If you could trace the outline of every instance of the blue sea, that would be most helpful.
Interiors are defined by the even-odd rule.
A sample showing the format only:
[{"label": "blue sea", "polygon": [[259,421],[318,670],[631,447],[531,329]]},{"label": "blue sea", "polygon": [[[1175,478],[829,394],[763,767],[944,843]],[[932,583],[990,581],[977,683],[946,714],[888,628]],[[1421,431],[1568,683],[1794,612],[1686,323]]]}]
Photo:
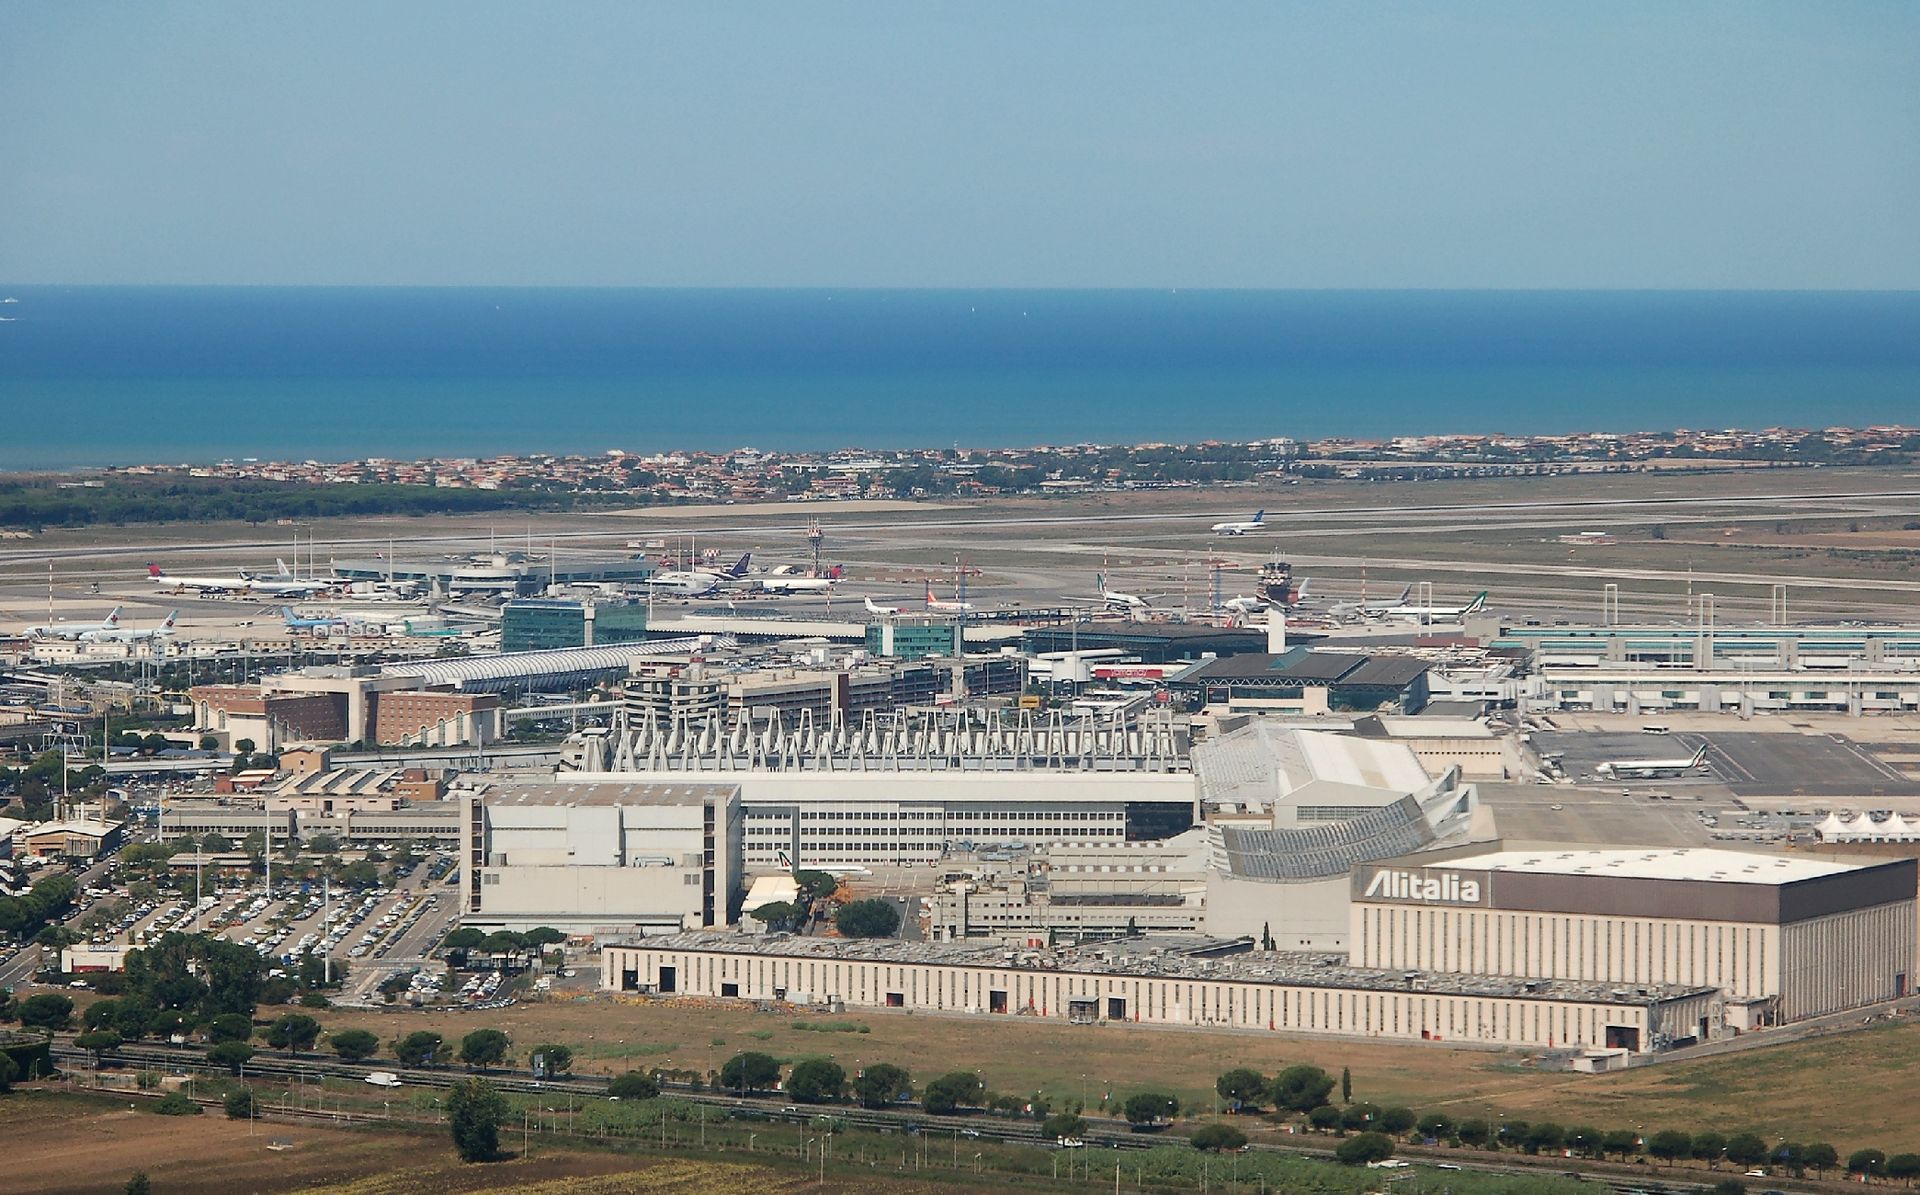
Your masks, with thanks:
[{"label": "blue sea", "polygon": [[1044,291],[93,288],[1,287],[0,380],[9,433],[0,439],[0,469],[31,469],[141,462],[448,456],[534,451],[969,446],[1505,431],[1509,433],[1920,422],[1920,293],[1710,292]]}]

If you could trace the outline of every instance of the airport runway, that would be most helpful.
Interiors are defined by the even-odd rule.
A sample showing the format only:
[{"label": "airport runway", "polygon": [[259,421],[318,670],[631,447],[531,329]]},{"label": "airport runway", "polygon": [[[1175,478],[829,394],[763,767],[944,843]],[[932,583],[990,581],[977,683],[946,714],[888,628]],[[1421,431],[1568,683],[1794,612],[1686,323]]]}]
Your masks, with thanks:
[{"label": "airport runway", "polygon": [[[1408,520],[1463,515],[1497,515],[1505,512],[1608,511],[1622,517],[1635,510],[1725,506],[1744,507],[1771,503],[1797,506],[1837,502],[1883,503],[1920,498],[1920,491],[1867,491],[1854,493],[1789,494],[1680,497],[1621,501],[1590,499],[1570,501],[1423,505],[1415,504],[1270,510],[1266,521],[1275,528],[1311,520],[1326,523],[1365,517],[1389,516],[1394,527]],[[1060,515],[973,514],[927,519],[859,519],[832,523],[834,533],[857,532],[949,531],[980,528],[998,533],[1009,527],[1084,527],[1095,530],[1118,524],[1194,523],[1245,518],[1247,510],[1124,512],[1097,511]],[[291,540],[279,536],[271,539],[207,540],[158,540],[136,543],[0,549],[0,570],[27,563],[43,569],[49,560],[115,559],[138,555],[260,552],[291,556]],[[617,539],[761,536],[784,523],[831,515],[831,504],[796,504],[791,515],[772,515],[767,522],[650,527],[631,515],[603,515],[598,518],[619,518],[628,525],[611,529],[558,531],[544,528],[534,534],[534,547],[556,539],[569,544]],[[413,548],[437,546],[473,551],[475,543],[491,537],[476,530],[453,534],[356,536],[321,540],[319,548],[337,555],[344,549],[379,551],[389,544]],[[510,533],[496,538],[504,550],[518,548],[520,539]],[[594,517],[586,514],[540,516],[543,522]],[[1258,540],[1272,536],[1256,535],[1239,538]],[[1485,522],[1473,522],[1468,528],[1484,528]]]},{"label": "airport runway", "polygon": [[[863,594],[892,605],[918,606],[919,584],[877,582],[870,577],[935,572],[958,556],[986,571],[970,594],[983,607],[1093,604],[1093,574],[1106,565],[1116,587],[1153,595],[1157,609],[1203,613],[1212,594],[1207,558],[1226,561],[1225,598],[1246,593],[1261,561],[1295,539],[1353,537],[1355,552],[1292,555],[1296,578],[1312,577],[1322,602],[1359,596],[1361,575],[1379,578],[1366,592],[1377,600],[1411,579],[1431,579],[1443,605],[1490,587],[1499,614],[1594,617],[1605,582],[1658,586],[1667,593],[1622,594],[1622,611],[1681,621],[1682,589],[1715,590],[1725,617],[1763,610],[1775,583],[1798,591],[1793,612],[1803,617],[1901,617],[1920,592],[1920,579],[1892,576],[1834,576],[1803,565],[1794,573],[1707,570],[1555,560],[1472,559],[1472,547],[1438,560],[1378,553],[1365,543],[1372,537],[1455,535],[1491,528],[1547,530],[1681,518],[1737,523],[1833,515],[1887,516],[1908,508],[1920,490],[1674,496],[1658,498],[1269,508],[1269,532],[1230,539],[1207,532],[1212,520],[1248,517],[1247,509],[1111,511],[1098,508],[1099,494],[1066,513],[974,506],[907,518],[868,513],[828,525],[833,560],[850,565],[853,576],[831,603],[815,598],[780,598],[777,607],[801,617],[845,609],[858,617]],[[141,528],[128,528],[110,543],[0,547],[0,616],[17,623],[45,622],[46,564],[56,562],[56,616],[97,618],[114,603],[125,603],[137,624],[179,607],[187,623],[215,623],[278,638],[277,601],[182,596],[147,584],[136,563],[155,559],[178,571],[259,567],[295,554],[287,538],[243,535],[227,541],[205,536],[143,542]],[[776,543],[768,556],[793,563],[804,556],[798,520],[832,514],[832,503],[768,512],[763,518],[674,524],[674,513],[538,515],[533,546],[557,545],[562,557],[614,559],[630,538],[687,539],[731,552]],[[322,560],[395,551],[400,558],[433,559],[524,542],[477,520],[407,535],[370,532],[367,520],[318,545]],[[1167,546],[1166,533],[1177,526],[1192,532],[1192,546]]]}]

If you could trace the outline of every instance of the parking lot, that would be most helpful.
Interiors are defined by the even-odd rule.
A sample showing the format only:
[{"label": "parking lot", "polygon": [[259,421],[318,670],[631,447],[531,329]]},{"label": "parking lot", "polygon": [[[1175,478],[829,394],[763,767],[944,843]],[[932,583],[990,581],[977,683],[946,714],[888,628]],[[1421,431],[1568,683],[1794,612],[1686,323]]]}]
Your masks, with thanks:
[{"label": "parking lot", "polygon": [[102,909],[125,909],[118,917],[90,926],[89,940],[95,944],[138,946],[169,932],[209,932],[258,950],[263,956],[285,963],[310,950],[344,960],[379,958],[398,948],[418,956],[439,940],[451,920],[450,901],[440,895],[452,863],[443,856],[424,860],[399,877],[399,886],[355,889],[306,881],[275,880],[271,895],[259,879],[243,884],[230,880],[206,882],[196,904],[193,879],[184,880],[185,894],[142,901],[118,901],[111,887],[95,889]]}]

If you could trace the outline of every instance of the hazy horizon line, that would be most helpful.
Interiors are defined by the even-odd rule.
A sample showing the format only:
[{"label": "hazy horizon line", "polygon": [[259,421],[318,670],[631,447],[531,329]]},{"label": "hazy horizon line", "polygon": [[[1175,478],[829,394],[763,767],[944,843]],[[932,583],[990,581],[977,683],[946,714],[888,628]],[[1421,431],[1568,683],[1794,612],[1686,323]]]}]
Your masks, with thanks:
[{"label": "hazy horizon line", "polygon": [[727,292],[800,292],[811,291],[937,293],[1228,293],[1356,294],[1375,293],[1487,294],[1557,294],[1580,293],[1649,294],[1920,294],[1920,286],[1886,287],[1567,286],[1252,286],[1165,284],[1116,286],[1106,285],[955,285],[711,283],[693,284],[626,283],[244,282],[211,282],[201,281],[71,282],[0,280],[0,286],[76,289],[361,290],[652,291]]}]

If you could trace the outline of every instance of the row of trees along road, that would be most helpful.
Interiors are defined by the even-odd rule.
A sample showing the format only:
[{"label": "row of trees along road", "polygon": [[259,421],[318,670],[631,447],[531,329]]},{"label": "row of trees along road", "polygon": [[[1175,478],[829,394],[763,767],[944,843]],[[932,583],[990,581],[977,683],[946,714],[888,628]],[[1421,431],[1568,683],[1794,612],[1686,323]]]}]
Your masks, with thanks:
[{"label": "row of trees along road", "polygon": [[[1319,1067],[1294,1065],[1270,1077],[1249,1068],[1235,1068],[1218,1076],[1215,1089],[1233,1113],[1258,1113],[1270,1106],[1279,1117],[1303,1117],[1311,1128],[1345,1137],[1337,1151],[1343,1161],[1362,1162],[1390,1158],[1397,1138],[1493,1151],[1508,1149],[1532,1155],[1565,1153],[1595,1159],[1644,1157],[1671,1167],[1693,1161],[1713,1170],[1725,1165],[1746,1169],[1764,1166],[1802,1178],[1810,1171],[1822,1177],[1842,1167],[1842,1159],[1832,1144],[1769,1140],[1756,1133],[1687,1132],[1671,1128],[1643,1135],[1640,1131],[1502,1118],[1455,1119],[1439,1111],[1421,1114],[1407,1108],[1351,1101],[1350,1076],[1344,1073],[1339,1081]],[[1889,1155],[1878,1149],[1860,1149],[1845,1157],[1845,1172],[1858,1178],[1920,1179],[1920,1152]],[[1345,1106],[1336,1106],[1331,1098],[1336,1085],[1341,1087]]]}]

